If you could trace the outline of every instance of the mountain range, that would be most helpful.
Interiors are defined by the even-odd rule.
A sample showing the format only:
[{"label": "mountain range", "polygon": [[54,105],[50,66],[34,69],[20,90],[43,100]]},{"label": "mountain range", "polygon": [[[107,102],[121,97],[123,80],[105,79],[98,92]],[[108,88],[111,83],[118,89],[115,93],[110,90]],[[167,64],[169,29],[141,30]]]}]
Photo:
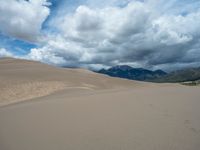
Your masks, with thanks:
[{"label": "mountain range", "polygon": [[129,79],[134,80],[144,81],[159,82],[182,82],[191,81],[200,80],[200,67],[198,68],[191,68],[180,70],[175,71],[168,73],[162,70],[156,70],[154,71],[142,68],[134,68],[127,65],[117,65],[119,66],[115,66],[108,69],[102,69],[96,72],[106,74],[113,77],[117,77]]},{"label": "mountain range", "polygon": [[167,75],[167,73],[161,70],[157,70],[153,71],[141,68],[133,68],[127,65],[117,65],[119,66],[115,66],[108,69],[102,69],[97,72],[100,73],[106,74],[110,76],[115,77],[125,78],[133,80],[146,81],[155,79],[160,77],[163,76]]}]

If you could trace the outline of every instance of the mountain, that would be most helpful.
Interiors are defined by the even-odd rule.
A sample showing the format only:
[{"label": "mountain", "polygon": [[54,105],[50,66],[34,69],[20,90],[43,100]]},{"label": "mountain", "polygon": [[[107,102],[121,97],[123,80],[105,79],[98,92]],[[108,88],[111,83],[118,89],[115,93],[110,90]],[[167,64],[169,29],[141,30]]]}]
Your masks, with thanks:
[{"label": "mountain", "polygon": [[127,78],[127,79],[143,81],[153,80],[154,79],[159,78],[166,75],[167,73],[161,70],[159,70],[153,71],[141,68],[133,68],[127,65],[117,65],[119,66],[115,66],[108,69],[102,69],[97,72],[99,73],[106,74],[113,77]]},{"label": "mountain", "polygon": [[182,82],[193,81],[200,80],[200,67],[198,68],[189,68],[181,70],[178,70],[170,73],[165,76],[160,77],[153,80],[151,81],[160,82]]},{"label": "mountain", "polygon": [[165,83],[169,82],[173,83],[174,82],[180,82],[195,81],[199,81],[200,79],[200,67],[196,68],[190,68],[174,71],[170,73],[167,74],[167,73],[161,70],[157,70],[153,71],[141,68],[133,68],[129,66],[125,65],[117,65],[119,66],[115,66],[108,69],[102,69],[97,72],[99,73],[106,74],[113,77],[117,77],[129,79],[134,80],[144,81],[159,82]]}]

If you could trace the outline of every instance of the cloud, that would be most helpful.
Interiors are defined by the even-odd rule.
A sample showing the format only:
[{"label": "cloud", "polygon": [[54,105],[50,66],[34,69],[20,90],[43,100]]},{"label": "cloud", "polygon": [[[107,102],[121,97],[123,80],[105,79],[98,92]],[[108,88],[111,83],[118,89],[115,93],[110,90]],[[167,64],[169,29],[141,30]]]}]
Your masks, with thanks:
[{"label": "cloud", "polygon": [[0,48],[0,58],[3,57],[14,57],[14,55],[10,52],[3,48]]},{"label": "cloud", "polygon": [[[89,6],[83,5],[79,6],[73,13],[68,13],[62,16],[55,18],[54,22],[54,26],[58,29],[59,33],[49,36],[46,43],[43,47],[36,49],[32,49],[28,56],[29,58],[57,65],[72,66],[95,68],[110,66],[120,64],[130,64],[135,67],[160,68],[169,69],[169,66],[174,65],[174,68],[200,64],[200,43],[199,45],[200,37],[200,20],[200,10],[190,8],[186,14],[183,14],[185,8],[176,8],[174,12],[173,6],[178,6],[171,0],[169,2],[149,0],[150,1],[137,1],[127,2],[127,5],[122,6],[110,5],[103,7],[90,8]],[[185,1],[186,7],[187,9],[189,2]],[[163,13],[163,9],[169,9]],[[184,6],[184,3],[180,3]]]},{"label": "cloud", "polygon": [[46,1],[48,0],[28,0],[30,1],[24,0],[1,0],[0,3],[0,32],[15,38],[25,40],[25,41],[36,42],[38,39],[40,35],[40,31],[43,23],[47,17],[49,15],[50,11],[48,7],[51,4]]},{"label": "cloud", "polygon": [[[47,22],[45,22],[50,13],[50,4],[47,0],[8,0],[6,1],[0,1],[0,32],[15,38],[31,42],[36,42],[40,47],[32,48],[28,54],[23,56],[23,58],[41,61],[47,63],[56,65],[74,67],[83,67],[96,69],[122,64],[127,64],[136,67],[142,67],[154,69],[162,68],[167,70],[191,66],[196,66],[200,65],[200,12],[199,6],[200,2],[193,0],[167,0],[110,0],[103,2],[99,0],[77,0],[78,2],[73,1],[68,11],[68,7],[63,0],[59,6],[55,0],[54,3],[59,8],[55,8],[57,13],[50,15]],[[1,55],[6,54],[12,55],[8,51],[1,49]],[[44,21],[46,30],[42,28]],[[72,6],[77,8],[71,9]],[[45,32],[45,36],[41,34]]]}]

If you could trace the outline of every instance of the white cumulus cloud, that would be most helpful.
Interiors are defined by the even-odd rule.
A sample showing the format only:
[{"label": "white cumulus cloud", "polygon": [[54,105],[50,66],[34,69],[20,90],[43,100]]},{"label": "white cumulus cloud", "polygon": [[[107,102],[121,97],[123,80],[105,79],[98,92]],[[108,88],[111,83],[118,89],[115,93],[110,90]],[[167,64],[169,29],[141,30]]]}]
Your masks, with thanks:
[{"label": "white cumulus cloud", "polygon": [[50,12],[48,5],[51,4],[46,1],[48,0],[28,0],[30,1],[24,0],[1,0],[0,3],[0,32],[1,32],[12,37],[20,39],[27,41],[34,42],[38,39],[42,25],[45,20],[49,14]]},{"label": "white cumulus cloud", "polygon": [[[194,61],[196,65],[200,62],[200,57],[199,53],[200,49],[199,43],[200,39],[200,34],[199,30],[200,26],[200,10],[196,9],[195,10],[191,9],[185,14],[182,15],[184,8],[176,8],[175,12],[172,5],[176,6],[172,0],[168,2],[150,0],[148,1],[127,1],[128,4],[124,6],[109,5],[104,7],[91,7],[84,5],[79,6],[74,12],[65,14],[62,16],[58,16],[52,21],[54,25],[60,32],[56,35],[52,35],[47,38],[47,42],[43,47],[36,49],[32,49],[29,55],[30,58],[59,65],[74,66],[83,66],[95,68],[95,66],[110,66],[120,64],[131,64],[137,67],[152,67],[157,68],[161,67],[167,68],[167,66],[181,64],[178,66],[185,66]],[[195,53],[197,56],[193,59],[194,55],[189,55],[189,52]],[[169,11],[162,12],[167,9]]]},{"label": "white cumulus cloud", "polygon": [[3,57],[14,57],[14,55],[10,52],[3,48],[0,48],[0,58]]},{"label": "white cumulus cloud", "polygon": [[122,64],[128,64],[137,67],[143,67],[155,69],[161,68],[165,69],[174,68],[178,68],[190,66],[200,66],[200,16],[200,2],[191,0],[167,0],[110,0],[103,2],[99,0],[86,0],[84,5],[77,6],[75,10],[66,11],[68,2],[62,4],[59,9],[60,13],[54,14],[50,17],[46,25],[47,30],[44,29],[45,35],[41,36],[43,23],[47,18],[50,12],[48,0],[7,0],[5,1],[0,1],[0,32],[15,38],[37,43],[40,47],[31,49],[29,53],[24,58],[36,60],[51,64],[74,67],[79,67],[96,68],[105,67]]}]

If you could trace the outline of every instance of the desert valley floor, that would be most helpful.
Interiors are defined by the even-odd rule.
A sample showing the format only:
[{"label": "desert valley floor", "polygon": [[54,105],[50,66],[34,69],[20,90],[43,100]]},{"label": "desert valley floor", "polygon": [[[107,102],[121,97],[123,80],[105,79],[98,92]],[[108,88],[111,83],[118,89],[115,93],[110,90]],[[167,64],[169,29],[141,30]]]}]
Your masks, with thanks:
[{"label": "desert valley floor", "polygon": [[186,86],[179,84],[162,84],[139,82],[109,77],[104,75],[98,74],[82,69],[70,69],[58,68],[37,62],[17,59],[6,58],[0,60],[0,150],[199,150],[200,146],[200,86]]}]

